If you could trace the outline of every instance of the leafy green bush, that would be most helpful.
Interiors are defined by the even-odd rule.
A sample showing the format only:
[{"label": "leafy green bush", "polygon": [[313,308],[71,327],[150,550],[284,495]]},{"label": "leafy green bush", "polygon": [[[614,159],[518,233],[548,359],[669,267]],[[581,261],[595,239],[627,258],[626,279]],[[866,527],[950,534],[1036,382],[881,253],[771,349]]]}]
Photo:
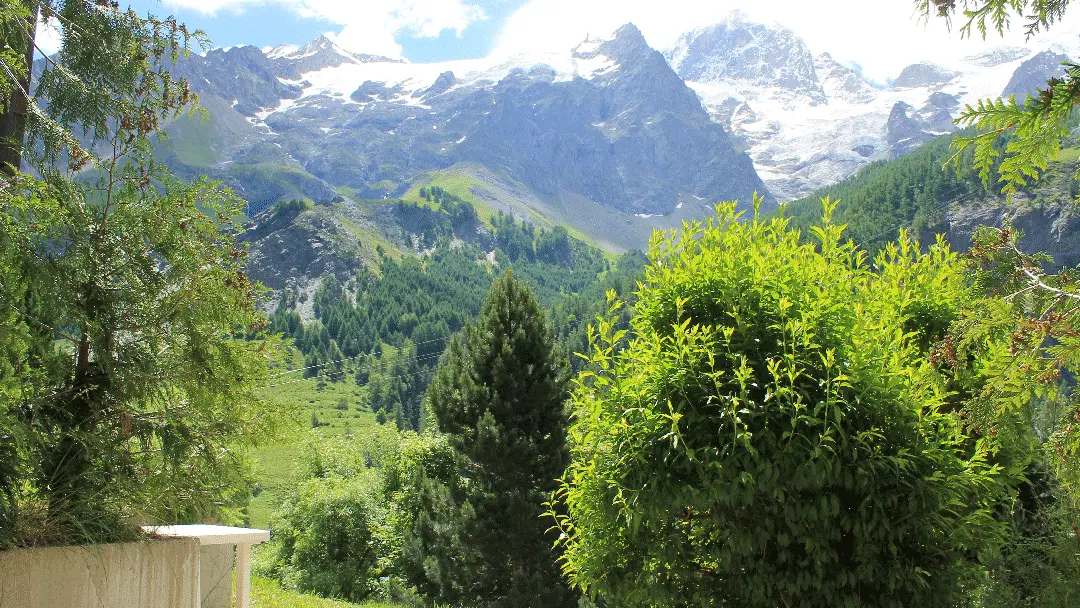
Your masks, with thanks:
[{"label": "leafy green bush", "polygon": [[1007,520],[1010,525],[1009,535],[1001,553],[988,562],[989,575],[986,584],[974,594],[975,604],[981,608],[1053,608],[1077,605],[1080,601],[1080,537],[1073,525],[1080,513],[1073,509],[1052,471],[1043,464],[1035,464],[1026,473],[1026,480],[1020,486],[1016,503]]},{"label": "leafy green bush", "polygon": [[348,479],[332,476],[310,479],[299,488],[294,498],[286,502],[276,517],[274,527],[276,555],[267,571],[299,590],[355,601],[365,600],[376,590],[374,583],[378,562],[378,549],[374,531],[376,515],[371,480],[364,477]]},{"label": "leafy green bush", "polygon": [[406,551],[420,504],[418,488],[422,478],[444,480],[457,474],[445,439],[398,430],[384,425],[362,440],[323,440],[313,443],[305,463],[304,480],[276,514],[272,526],[272,542],[257,555],[256,571],[295,589],[356,601],[374,597],[396,601],[415,601],[412,583],[423,569],[422,558]]},{"label": "leafy green bush", "polygon": [[307,210],[312,208],[311,202],[303,199],[294,199],[290,200],[283,200],[274,204],[272,218],[289,218],[294,217]]},{"label": "leafy green bush", "polygon": [[716,218],[655,240],[626,350],[615,352],[625,333],[603,319],[594,337],[589,369],[579,376],[573,398],[576,419],[571,431],[572,461],[559,494],[568,512],[557,519],[564,536],[564,570],[578,588],[618,606],[942,606],[957,605],[985,574],[978,559],[995,554],[1006,528],[995,516],[1011,482],[967,432],[926,349],[955,316],[966,295],[961,264],[941,241],[924,255],[904,235],[875,258],[873,271],[856,247],[840,243],[843,228],[826,223],[811,230],[815,243],[805,243],[784,219],[739,221],[732,205],[722,205]]}]

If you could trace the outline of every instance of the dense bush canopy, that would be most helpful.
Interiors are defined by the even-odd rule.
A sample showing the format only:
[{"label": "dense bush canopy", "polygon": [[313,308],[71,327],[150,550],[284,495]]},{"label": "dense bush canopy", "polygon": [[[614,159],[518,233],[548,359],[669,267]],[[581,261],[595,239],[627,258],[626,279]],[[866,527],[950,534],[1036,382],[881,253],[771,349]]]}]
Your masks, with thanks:
[{"label": "dense bush canopy", "polygon": [[843,228],[827,223],[813,228],[809,244],[782,219],[738,221],[733,205],[723,205],[715,218],[653,241],[627,349],[615,354],[612,345],[623,337],[605,320],[595,334],[590,369],[580,375],[573,395],[572,462],[560,491],[569,513],[558,518],[565,549],[564,570],[577,587],[618,606],[951,606],[961,601],[981,570],[977,560],[994,552],[1005,529],[993,516],[1004,503],[1010,480],[966,430],[929,352],[954,318],[966,295],[962,271],[948,247],[939,242],[924,255],[903,234],[870,264],[854,245],[840,243]]}]

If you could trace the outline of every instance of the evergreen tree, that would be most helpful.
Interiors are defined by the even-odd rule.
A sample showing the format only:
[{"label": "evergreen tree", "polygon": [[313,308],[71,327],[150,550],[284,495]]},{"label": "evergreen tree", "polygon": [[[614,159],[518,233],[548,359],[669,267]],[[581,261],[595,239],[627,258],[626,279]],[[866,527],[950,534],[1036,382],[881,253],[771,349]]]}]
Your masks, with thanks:
[{"label": "evergreen tree", "polygon": [[[254,300],[259,288],[245,277],[246,249],[236,238],[245,202],[207,179],[188,185],[167,174],[152,156],[163,124],[198,107],[187,82],[171,72],[172,63],[206,40],[172,19],[141,18],[108,2],[15,0],[0,2],[0,171],[5,175],[0,197],[0,354],[0,492],[5,495],[0,544],[104,542],[139,534],[137,523],[203,520],[236,521],[248,493],[243,447],[271,430],[272,418],[254,391],[264,380],[270,343],[236,339],[258,334],[265,320]],[[61,26],[61,50],[30,73],[34,29],[39,19]]]},{"label": "evergreen tree", "polygon": [[437,483],[426,489],[425,505],[438,506],[419,520],[419,538],[427,557],[426,582],[422,583],[435,601],[455,603],[465,599],[471,603],[504,606],[561,606],[573,603],[573,595],[560,577],[548,522],[540,517],[567,463],[565,402],[568,396],[568,361],[558,348],[553,331],[530,290],[508,273],[494,282],[478,321],[465,329],[463,338],[454,338],[433,380],[428,397],[439,431],[446,433],[463,472],[461,481],[451,487]]}]

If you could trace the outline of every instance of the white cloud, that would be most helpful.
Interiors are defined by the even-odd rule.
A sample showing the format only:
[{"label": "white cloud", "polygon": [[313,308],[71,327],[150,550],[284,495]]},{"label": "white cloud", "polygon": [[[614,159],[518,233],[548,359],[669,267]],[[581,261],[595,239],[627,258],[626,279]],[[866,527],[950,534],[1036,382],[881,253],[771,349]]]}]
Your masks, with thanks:
[{"label": "white cloud", "polygon": [[471,24],[487,18],[482,9],[464,0],[164,0],[167,6],[192,9],[208,14],[214,14],[223,10],[247,10],[273,2],[292,10],[302,17],[317,17],[341,26],[341,31],[330,34],[337,43],[350,50],[396,57],[401,56],[401,47],[394,38],[399,35],[419,37],[436,37],[445,30],[455,31],[459,34]]},{"label": "white cloud", "polygon": [[[496,54],[505,55],[532,50],[565,50],[573,47],[588,34],[606,36],[623,23],[632,22],[640,28],[651,46],[660,49],[670,47],[681,33],[721,21],[734,10],[741,10],[749,20],[788,27],[804,39],[813,53],[829,52],[838,60],[859,64],[868,77],[879,82],[896,77],[905,65],[924,60],[945,62],[977,53],[989,47],[1002,44],[1021,45],[1025,42],[1017,22],[1004,40],[993,34],[987,41],[960,39],[958,31],[949,32],[939,18],[927,24],[917,21],[912,0],[879,0],[871,2],[852,2],[848,0],[707,0],[531,0],[512,16],[501,31],[496,46]],[[1068,27],[1076,28],[1080,15],[1067,14],[1064,22],[1050,31],[1059,40]]]}]

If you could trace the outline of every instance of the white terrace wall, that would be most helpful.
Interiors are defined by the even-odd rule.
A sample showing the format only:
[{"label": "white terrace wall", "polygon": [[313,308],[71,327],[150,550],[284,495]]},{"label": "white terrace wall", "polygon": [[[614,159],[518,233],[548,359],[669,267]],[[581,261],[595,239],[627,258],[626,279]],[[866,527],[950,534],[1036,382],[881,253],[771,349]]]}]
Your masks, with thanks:
[{"label": "white terrace wall", "polygon": [[0,551],[0,608],[198,608],[200,591],[200,546],[195,539],[169,539],[119,544]]}]

